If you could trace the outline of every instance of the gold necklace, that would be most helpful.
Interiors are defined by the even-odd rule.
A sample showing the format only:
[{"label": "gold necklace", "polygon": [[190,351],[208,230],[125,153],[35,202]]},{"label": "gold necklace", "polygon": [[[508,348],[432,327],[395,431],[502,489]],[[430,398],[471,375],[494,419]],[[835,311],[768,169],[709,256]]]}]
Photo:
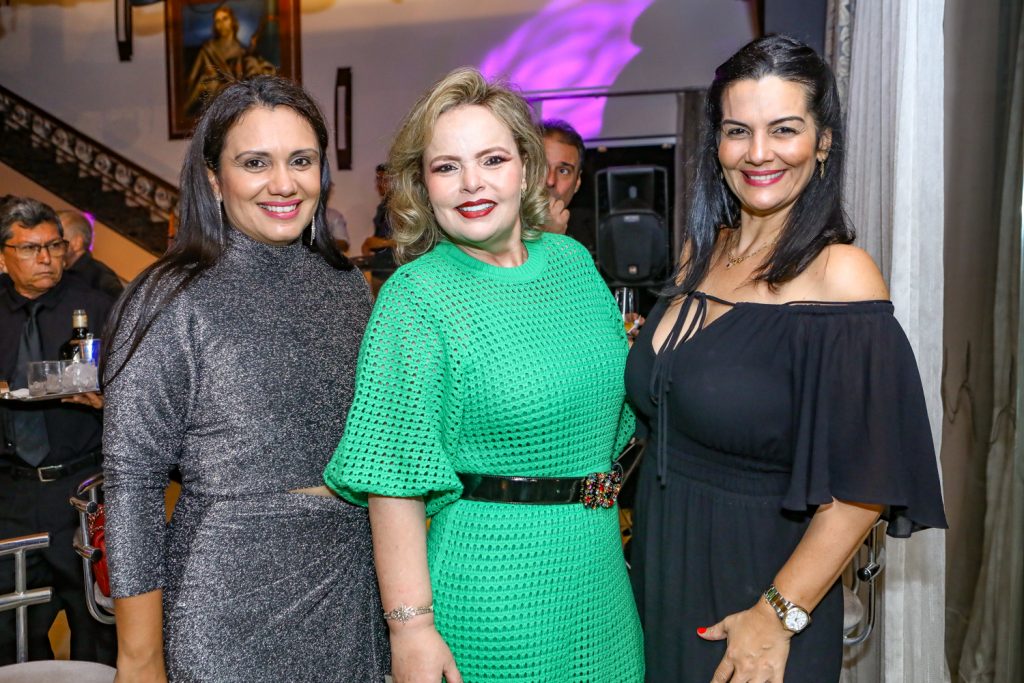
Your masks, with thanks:
[{"label": "gold necklace", "polygon": [[[776,238],[770,242],[766,242],[756,249],[741,256],[735,256],[734,252],[730,249],[726,254],[727,262],[724,268],[728,269],[756,255],[770,247],[774,247],[778,240],[778,235]],[[737,230],[737,236],[740,234]]]}]

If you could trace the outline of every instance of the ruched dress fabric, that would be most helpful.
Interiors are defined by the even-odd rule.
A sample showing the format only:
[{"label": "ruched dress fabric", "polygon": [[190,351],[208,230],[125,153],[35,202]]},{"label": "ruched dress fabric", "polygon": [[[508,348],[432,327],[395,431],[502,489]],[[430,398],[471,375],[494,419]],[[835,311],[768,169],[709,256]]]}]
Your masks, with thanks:
[{"label": "ruched dress fabric", "polygon": [[[376,583],[367,511],[338,498],[288,492],[322,485],[322,471],[342,434],[353,391],[357,352],[370,311],[369,290],[359,270],[338,271],[300,244],[271,247],[233,231],[222,257],[161,311],[135,354],[107,387],[104,434],[108,548],[113,597],[127,597],[163,588],[166,668],[171,681],[264,682],[302,681],[355,683],[380,682],[390,669],[388,642]],[[134,296],[115,340],[107,375],[123,363],[127,334],[140,314],[141,296]],[[177,464],[183,477],[182,491],[169,526],[165,524],[164,495],[169,470]]]},{"label": "ruched dress fabric", "polygon": [[486,265],[446,242],[396,272],[380,292],[360,354],[356,393],[344,435],[324,479],[345,498],[364,505],[368,494],[395,497],[423,497],[431,521],[427,547],[437,629],[449,645],[465,682],[634,683],[643,680],[641,633],[622,553],[617,508],[587,509],[581,503],[544,505],[462,500],[458,472],[509,476],[578,477],[611,470],[613,459],[634,431],[635,419],[624,403],[625,338],[621,317],[587,250],[567,237],[546,234],[527,244],[528,260],[517,268]]},{"label": "ruched dress fabric", "polygon": [[[725,652],[727,643],[700,640],[695,630],[755,605],[800,541],[817,506],[837,500],[885,505],[889,535],[903,537],[920,528],[946,527],[934,451],[921,383],[912,350],[888,302],[769,304],[737,303],[701,330],[708,298],[698,292],[684,300],[674,336],[657,355],[651,339],[667,308],[664,299],[652,311],[630,354],[627,367],[627,390],[640,420],[650,428],[649,446],[641,466],[636,499],[632,577],[644,631],[648,682],[708,683]],[[785,683],[825,683],[839,681],[842,663],[842,593],[838,581],[812,613],[812,625],[792,638]],[[693,309],[694,331],[684,330],[687,309]]]}]

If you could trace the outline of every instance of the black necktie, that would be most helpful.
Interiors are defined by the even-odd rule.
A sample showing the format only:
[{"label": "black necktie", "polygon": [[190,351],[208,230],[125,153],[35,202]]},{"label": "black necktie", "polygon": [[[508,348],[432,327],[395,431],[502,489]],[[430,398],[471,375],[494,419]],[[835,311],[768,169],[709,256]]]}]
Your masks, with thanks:
[{"label": "black necktie", "polygon": [[[50,447],[43,410],[33,406],[26,406],[25,409],[11,411],[11,419],[16,453],[23,460],[33,466],[38,466],[49,454]],[[24,324],[20,340],[13,381],[15,387],[27,387],[27,368],[30,361],[43,361],[42,345],[37,318],[39,307],[39,302],[30,302],[27,306],[28,316]]]}]

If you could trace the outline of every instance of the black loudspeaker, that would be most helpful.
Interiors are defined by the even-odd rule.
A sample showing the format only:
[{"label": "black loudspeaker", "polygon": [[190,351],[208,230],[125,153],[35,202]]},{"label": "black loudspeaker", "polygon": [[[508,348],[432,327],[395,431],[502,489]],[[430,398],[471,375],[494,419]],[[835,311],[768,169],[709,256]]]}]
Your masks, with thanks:
[{"label": "black loudspeaker", "polygon": [[661,284],[668,273],[668,235],[661,217],[652,211],[638,210],[612,213],[602,220],[598,229],[597,249],[598,265],[611,286],[649,287]]},{"label": "black loudspeaker", "polygon": [[596,175],[598,221],[596,245],[598,267],[611,286],[650,287],[661,285],[668,274],[670,259],[670,240],[665,218],[668,206],[667,170],[657,166],[637,166],[633,167],[612,167],[599,171]]}]

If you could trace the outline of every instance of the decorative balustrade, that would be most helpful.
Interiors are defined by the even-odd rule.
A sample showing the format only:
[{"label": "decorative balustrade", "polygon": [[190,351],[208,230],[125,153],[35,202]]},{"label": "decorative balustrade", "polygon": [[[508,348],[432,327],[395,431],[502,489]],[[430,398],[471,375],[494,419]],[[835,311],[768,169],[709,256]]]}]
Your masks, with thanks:
[{"label": "decorative balustrade", "polygon": [[75,206],[93,214],[97,219],[154,254],[165,251],[172,216],[178,201],[177,188],[11,92],[0,85],[0,160]]}]

